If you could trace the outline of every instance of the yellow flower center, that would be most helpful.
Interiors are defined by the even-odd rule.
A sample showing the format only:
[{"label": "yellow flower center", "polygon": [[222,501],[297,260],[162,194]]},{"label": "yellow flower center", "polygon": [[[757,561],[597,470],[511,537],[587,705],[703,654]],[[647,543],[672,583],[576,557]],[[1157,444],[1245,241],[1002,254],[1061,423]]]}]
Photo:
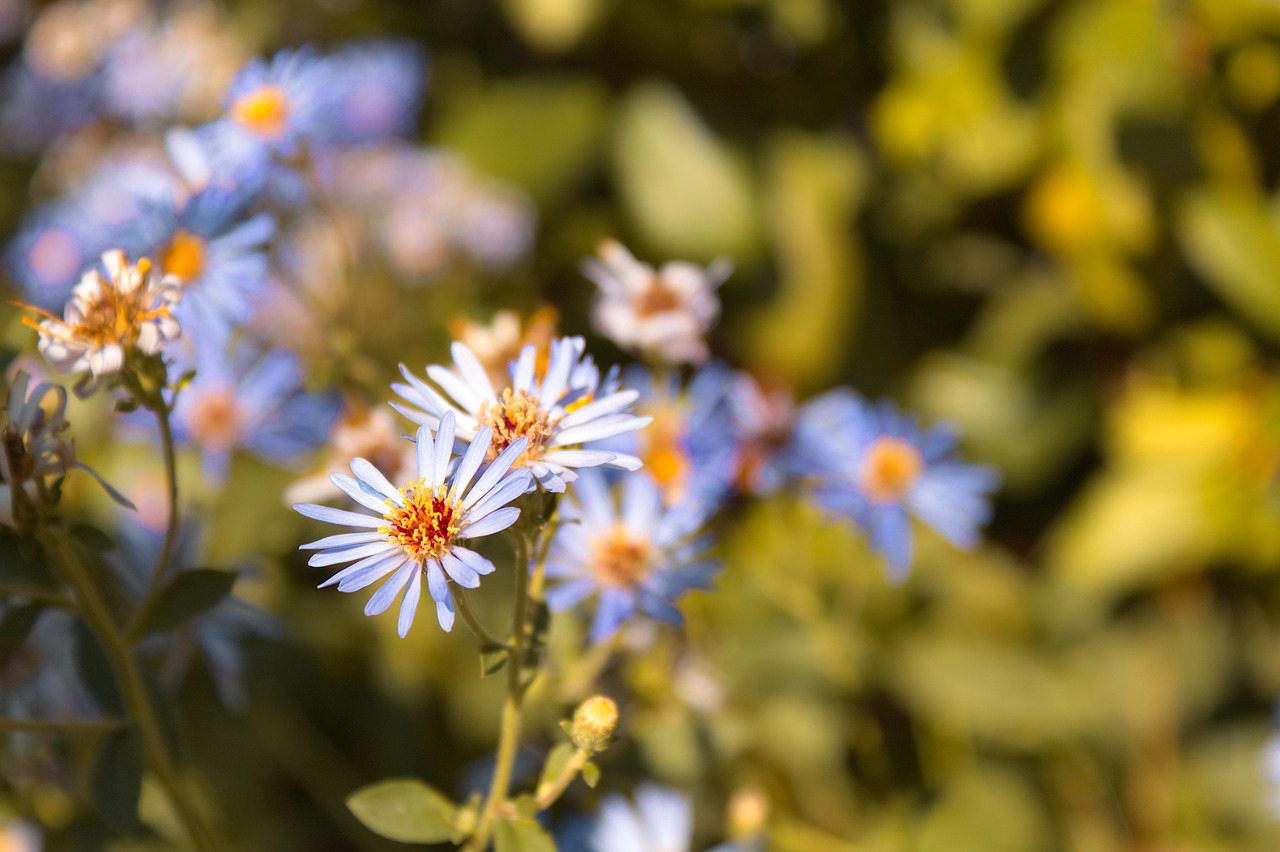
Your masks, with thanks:
[{"label": "yellow flower center", "polygon": [[204,270],[207,258],[207,244],[202,238],[184,229],[179,229],[163,252],[161,258],[160,265],[164,272],[175,276],[185,282],[190,282],[199,278]]},{"label": "yellow flower center", "polygon": [[530,395],[523,390],[515,391],[509,388],[504,390],[498,402],[483,402],[476,415],[478,424],[492,428],[493,436],[488,455],[488,461],[492,461],[511,444],[523,436],[527,441],[527,447],[512,467],[520,467],[541,456],[551,433],[552,424],[548,413],[542,408],[538,397]]},{"label": "yellow flower center", "polygon": [[377,528],[390,542],[399,546],[413,559],[421,561],[429,557],[438,558],[447,553],[458,532],[462,514],[456,494],[444,484],[432,488],[426,485],[425,479],[418,479],[399,490],[404,502],[404,506],[392,506],[384,516],[385,524]]},{"label": "yellow flower center", "polygon": [[192,435],[199,443],[219,449],[230,449],[242,436],[242,426],[239,407],[236,402],[234,388],[227,387],[204,391],[192,400],[189,410],[188,423]]},{"label": "yellow flower center", "polygon": [[924,467],[923,460],[919,452],[909,441],[899,437],[883,436],[874,441],[865,453],[857,474],[857,483],[864,496],[873,503],[885,504],[899,501],[919,479]]},{"label": "yellow flower center", "polygon": [[595,540],[593,547],[593,564],[596,575],[603,585],[614,587],[635,588],[650,574],[653,558],[653,550],[648,541],[632,537],[625,528],[618,526],[605,536]]},{"label": "yellow flower center", "polygon": [[237,99],[232,105],[230,110],[232,118],[238,123],[255,134],[269,140],[278,139],[287,128],[289,115],[289,104],[284,90],[279,85],[265,85]]}]

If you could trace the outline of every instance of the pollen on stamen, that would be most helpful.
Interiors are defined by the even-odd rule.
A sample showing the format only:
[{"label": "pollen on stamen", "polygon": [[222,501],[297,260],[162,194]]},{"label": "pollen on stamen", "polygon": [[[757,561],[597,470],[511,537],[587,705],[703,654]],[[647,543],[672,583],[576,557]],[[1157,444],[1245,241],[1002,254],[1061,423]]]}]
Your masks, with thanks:
[{"label": "pollen on stamen", "polygon": [[552,431],[552,423],[548,412],[543,409],[538,398],[522,390],[517,391],[507,388],[497,403],[483,403],[476,415],[477,422],[494,430],[488,454],[488,461],[492,461],[511,444],[523,436],[527,442],[527,447],[512,467],[520,467],[542,455]]},{"label": "pollen on stamen", "polygon": [[454,490],[442,484],[431,489],[423,479],[419,479],[399,490],[405,505],[390,507],[383,519],[387,522],[377,530],[392,543],[399,546],[411,557],[419,561],[429,558],[438,558],[448,552],[460,529],[459,523],[462,514]]},{"label": "pollen on stamen", "polygon": [[858,471],[857,484],[867,499],[876,504],[892,503],[901,500],[920,478],[924,467],[923,459],[917,448],[905,439],[886,435],[875,440],[867,450]]}]

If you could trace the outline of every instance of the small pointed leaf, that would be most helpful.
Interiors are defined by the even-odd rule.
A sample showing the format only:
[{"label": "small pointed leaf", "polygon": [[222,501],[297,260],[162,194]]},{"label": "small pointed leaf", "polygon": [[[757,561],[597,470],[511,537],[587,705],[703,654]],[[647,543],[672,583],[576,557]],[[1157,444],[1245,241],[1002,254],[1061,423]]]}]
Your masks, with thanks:
[{"label": "small pointed leaf", "polygon": [[416,779],[400,778],[384,780],[361,788],[348,797],[346,804],[356,818],[370,830],[386,838],[407,843],[440,843],[448,840],[454,835],[458,814],[457,806],[437,790]]}]

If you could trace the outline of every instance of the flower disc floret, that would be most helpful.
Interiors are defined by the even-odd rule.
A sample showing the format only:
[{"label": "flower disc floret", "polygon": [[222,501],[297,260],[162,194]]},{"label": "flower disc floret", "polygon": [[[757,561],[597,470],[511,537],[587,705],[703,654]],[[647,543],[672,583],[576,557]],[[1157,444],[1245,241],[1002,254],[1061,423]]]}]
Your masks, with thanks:
[{"label": "flower disc floret", "polygon": [[888,504],[902,500],[919,480],[924,469],[924,461],[919,450],[910,442],[900,437],[885,435],[873,440],[865,451],[857,473],[858,484],[868,500],[876,504]]},{"label": "flower disc floret", "polygon": [[483,402],[477,412],[476,419],[479,424],[490,427],[493,431],[493,439],[489,452],[490,460],[516,440],[523,437],[527,443],[527,449],[517,461],[519,467],[541,456],[552,433],[552,417],[541,405],[538,397],[521,390],[513,390],[509,388],[504,390],[496,402]]},{"label": "flower disc floret", "polygon": [[424,479],[419,479],[398,490],[403,500],[401,506],[393,504],[384,517],[386,525],[379,528],[379,532],[404,550],[410,557],[420,561],[431,557],[438,558],[447,554],[460,529],[458,522],[462,515],[462,509],[455,495],[444,484],[431,488]]}]

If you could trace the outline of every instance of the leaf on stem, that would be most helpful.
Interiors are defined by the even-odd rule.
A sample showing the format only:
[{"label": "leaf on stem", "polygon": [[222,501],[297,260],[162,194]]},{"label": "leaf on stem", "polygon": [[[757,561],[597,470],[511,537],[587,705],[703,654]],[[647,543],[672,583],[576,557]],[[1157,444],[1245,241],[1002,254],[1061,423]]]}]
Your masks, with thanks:
[{"label": "leaf on stem", "polygon": [[556,852],[556,844],[539,823],[530,819],[514,819],[500,818],[494,827],[495,852]]},{"label": "leaf on stem", "polygon": [[386,838],[407,843],[437,843],[447,841],[454,835],[458,814],[458,807],[440,792],[419,780],[402,778],[384,780],[361,788],[348,797],[346,804],[355,817],[370,830]]},{"label": "leaf on stem", "polygon": [[561,742],[553,748],[547,757],[536,791],[539,798],[546,794],[560,777],[569,763],[576,751],[576,747],[568,742]]},{"label": "leaf on stem", "polygon": [[119,716],[124,714],[124,705],[109,660],[98,639],[84,622],[77,620],[73,625],[76,668],[81,678],[103,712]]},{"label": "leaf on stem", "polygon": [[97,754],[90,777],[90,793],[94,807],[110,829],[121,834],[134,831],[138,823],[138,807],[143,770],[142,746],[136,730],[130,728],[105,738]]},{"label": "leaf on stem", "polygon": [[200,569],[181,573],[160,593],[138,632],[138,636],[171,629],[212,608],[230,593],[237,575],[233,572],[210,569]]},{"label": "leaf on stem", "polygon": [[500,646],[482,646],[479,653],[481,677],[487,677],[500,671],[506,666],[508,659],[507,649]]}]

